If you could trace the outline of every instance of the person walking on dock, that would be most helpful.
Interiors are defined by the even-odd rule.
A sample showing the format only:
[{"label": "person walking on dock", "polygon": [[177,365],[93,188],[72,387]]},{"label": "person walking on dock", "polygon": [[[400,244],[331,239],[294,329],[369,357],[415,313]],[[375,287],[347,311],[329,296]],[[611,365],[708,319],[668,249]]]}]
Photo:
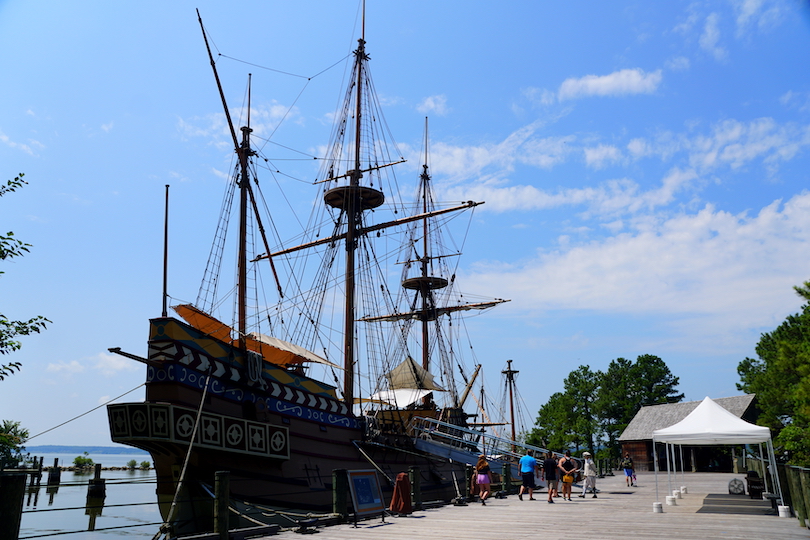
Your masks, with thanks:
[{"label": "person walking on dock", "polygon": [[475,469],[476,472],[475,479],[478,486],[480,501],[482,505],[486,505],[485,501],[490,493],[490,486],[492,482],[491,475],[491,469],[486,459],[484,454],[481,454],[478,459]]},{"label": "person walking on dock", "polygon": [[536,486],[535,477],[539,476],[539,472],[536,459],[534,458],[532,450],[527,449],[526,454],[519,461],[520,470],[522,478],[522,484],[519,491],[518,496],[521,501],[523,500],[523,495],[524,491],[528,491],[529,496],[529,500],[535,500],[533,497],[533,491]]},{"label": "person walking on dock", "polygon": [[584,477],[582,494],[578,497],[585,498],[588,488],[590,487],[593,494],[593,498],[597,498],[596,489],[596,484],[597,472],[595,464],[589,452],[583,452],[584,463],[583,470]]},{"label": "person walking on dock", "polygon": [[564,500],[566,499],[571,501],[571,491],[574,480],[574,476],[579,470],[575,461],[571,458],[571,454],[569,450],[566,450],[564,457],[560,459],[558,466],[562,474],[562,485],[563,489],[562,495]]},{"label": "person walking on dock", "polygon": [[635,474],[633,461],[629,454],[630,453],[625,453],[625,457],[623,460],[621,465],[625,472],[627,486],[630,487],[634,486],[633,478]]},{"label": "person walking on dock", "polygon": [[549,451],[542,463],[543,474],[548,490],[548,503],[554,503],[553,497],[559,496],[557,490],[557,476],[558,462],[554,457],[553,453]]}]

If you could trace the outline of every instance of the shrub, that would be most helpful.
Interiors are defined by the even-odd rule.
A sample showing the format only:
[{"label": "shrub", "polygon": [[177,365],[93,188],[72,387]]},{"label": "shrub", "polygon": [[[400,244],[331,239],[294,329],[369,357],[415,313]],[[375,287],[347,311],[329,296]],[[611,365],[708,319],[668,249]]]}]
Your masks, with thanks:
[{"label": "shrub", "polygon": [[140,464],[140,468],[144,470],[147,470],[151,468],[151,463],[148,461],[142,461]]},{"label": "shrub", "polygon": [[137,461],[133,459],[127,462],[127,468],[131,469],[135,469],[137,465]]},{"label": "shrub", "polygon": [[82,456],[77,456],[74,460],[74,466],[78,468],[89,468],[94,466],[94,463],[92,459],[87,456],[89,456],[88,452],[84,452]]}]

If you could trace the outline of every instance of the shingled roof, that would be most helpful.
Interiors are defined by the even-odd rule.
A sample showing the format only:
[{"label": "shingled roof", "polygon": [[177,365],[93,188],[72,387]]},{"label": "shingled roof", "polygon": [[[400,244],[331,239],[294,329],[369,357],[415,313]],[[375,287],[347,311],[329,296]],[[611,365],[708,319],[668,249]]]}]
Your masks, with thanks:
[{"label": "shingled roof", "polygon": [[[699,405],[701,401],[686,402],[648,406],[642,407],[619,437],[619,441],[628,441],[651,440],[653,430],[669,427],[682,420],[687,416]],[[715,402],[736,416],[742,418],[751,406],[755,398],[755,394],[747,394],[745,395],[714,399]]]}]

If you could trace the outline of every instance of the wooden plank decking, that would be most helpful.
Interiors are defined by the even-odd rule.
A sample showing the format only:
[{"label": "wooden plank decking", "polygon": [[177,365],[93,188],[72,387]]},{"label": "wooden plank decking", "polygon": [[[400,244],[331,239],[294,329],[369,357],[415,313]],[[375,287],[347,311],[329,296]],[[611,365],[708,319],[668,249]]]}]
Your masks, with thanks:
[{"label": "wooden plank decking", "polygon": [[[501,499],[491,499],[485,507],[476,502],[462,507],[449,506],[417,512],[407,517],[386,517],[384,524],[379,518],[359,523],[356,528],[350,524],[320,528],[314,536],[322,540],[398,540],[409,539],[432,540],[515,540],[550,537],[556,540],[610,539],[627,539],[707,540],[718,538],[735,540],[774,539],[783,540],[810,539],[810,530],[801,526],[796,518],[783,518],[765,513],[771,510],[771,503],[742,496],[729,496],[727,486],[732,478],[744,479],[744,475],[717,473],[686,473],[682,482],[680,474],[672,486],[687,485],[688,493],[673,506],[667,506],[665,496],[669,493],[666,474],[659,474],[659,500],[656,496],[653,473],[643,473],[638,476],[639,487],[627,488],[622,474],[597,480],[598,498],[577,498],[582,489],[575,486],[572,502],[555,499],[556,504],[548,504],[546,492],[537,493],[533,502],[525,496],[522,502],[514,495]],[[300,540],[303,536],[292,531],[284,531],[271,538],[286,540]],[[657,499],[663,503],[664,513],[653,513],[653,504]]]}]

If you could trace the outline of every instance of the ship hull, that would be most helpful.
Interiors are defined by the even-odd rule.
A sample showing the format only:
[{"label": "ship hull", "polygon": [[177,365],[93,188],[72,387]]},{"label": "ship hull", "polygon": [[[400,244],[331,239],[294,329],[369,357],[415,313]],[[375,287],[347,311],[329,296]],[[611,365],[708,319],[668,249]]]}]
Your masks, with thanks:
[{"label": "ship hull", "polygon": [[[348,509],[333,509],[333,470],[378,470],[384,496],[389,498],[397,474],[418,467],[424,500],[450,500],[464,484],[463,468],[414,448],[410,438],[398,436],[370,439],[366,434],[364,419],[354,416],[336,397],[333,388],[300,374],[264,363],[250,367],[255,360],[242,355],[237,347],[215,339],[173,318],[151,320],[145,402],[108,405],[108,414],[112,440],[150,451],[158,477],[157,493],[164,519],[173,523],[176,532],[197,532],[213,529],[213,505],[212,492],[217,472],[227,471],[231,501],[299,511],[345,513]],[[172,514],[168,515],[182,476],[183,482]]]}]

